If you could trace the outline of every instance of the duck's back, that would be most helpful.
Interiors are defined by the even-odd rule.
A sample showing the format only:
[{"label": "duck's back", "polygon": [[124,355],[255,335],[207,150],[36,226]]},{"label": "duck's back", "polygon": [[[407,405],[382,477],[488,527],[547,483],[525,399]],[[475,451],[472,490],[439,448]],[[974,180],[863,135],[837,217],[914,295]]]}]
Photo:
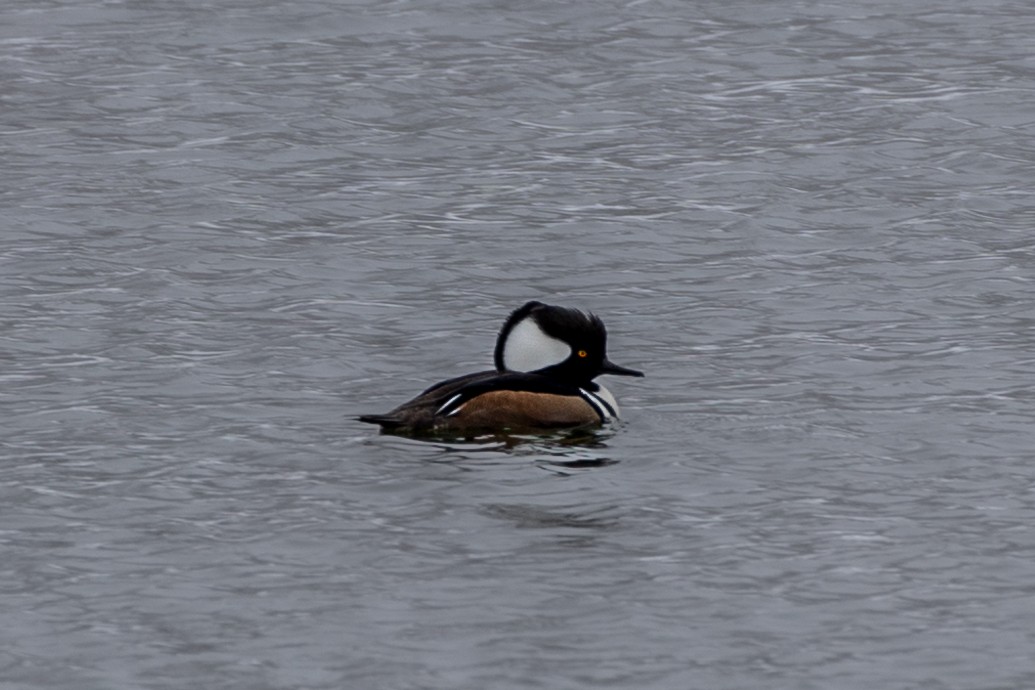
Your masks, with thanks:
[{"label": "duck's back", "polygon": [[411,429],[416,431],[432,429],[435,425],[437,411],[448,401],[466,386],[490,380],[500,375],[495,370],[489,370],[465,375],[443,381],[430,387],[411,400],[384,414],[361,415],[358,419],[363,422],[378,424],[385,430]]}]

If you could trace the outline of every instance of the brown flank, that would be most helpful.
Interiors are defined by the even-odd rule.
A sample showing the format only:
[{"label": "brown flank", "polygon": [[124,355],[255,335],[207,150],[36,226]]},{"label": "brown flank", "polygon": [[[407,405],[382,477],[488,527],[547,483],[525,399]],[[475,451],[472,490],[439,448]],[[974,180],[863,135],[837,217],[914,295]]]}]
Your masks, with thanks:
[{"label": "brown flank", "polygon": [[600,417],[592,406],[580,397],[542,393],[503,390],[484,393],[465,403],[451,419],[463,426],[483,427],[538,428],[574,426],[601,423]]}]

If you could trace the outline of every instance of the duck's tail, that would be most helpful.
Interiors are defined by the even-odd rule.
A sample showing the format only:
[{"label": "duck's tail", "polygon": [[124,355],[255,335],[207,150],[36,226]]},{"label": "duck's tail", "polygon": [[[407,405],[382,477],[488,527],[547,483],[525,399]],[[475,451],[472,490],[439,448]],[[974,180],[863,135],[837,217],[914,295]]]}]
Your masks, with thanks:
[{"label": "duck's tail", "polygon": [[399,428],[404,423],[399,419],[387,414],[372,414],[370,415],[363,415],[356,417],[357,420],[365,423],[376,424],[380,425],[383,429],[390,430]]}]

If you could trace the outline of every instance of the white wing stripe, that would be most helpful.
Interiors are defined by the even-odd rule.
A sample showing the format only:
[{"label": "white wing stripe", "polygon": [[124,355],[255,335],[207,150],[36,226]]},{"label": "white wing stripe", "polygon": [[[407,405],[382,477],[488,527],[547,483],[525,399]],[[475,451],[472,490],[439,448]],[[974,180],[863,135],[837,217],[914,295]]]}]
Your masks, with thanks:
[{"label": "white wing stripe", "polygon": [[[435,413],[437,415],[443,414],[443,412],[453,405],[460,397],[461,399],[461,394],[459,393],[453,396],[446,401]],[[457,409],[447,413],[447,417],[457,413],[460,408],[458,407]]]}]

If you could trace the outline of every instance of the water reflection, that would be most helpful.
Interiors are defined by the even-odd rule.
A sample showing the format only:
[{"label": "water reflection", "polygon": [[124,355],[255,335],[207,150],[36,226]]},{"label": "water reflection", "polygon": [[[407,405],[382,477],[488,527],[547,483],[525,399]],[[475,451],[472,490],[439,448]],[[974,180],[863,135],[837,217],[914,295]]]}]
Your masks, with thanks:
[{"label": "water reflection", "polygon": [[607,440],[614,435],[614,429],[575,429],[543,435],[493,434],[468,441],[432,442],[442,453],[429,460],[453,464],[463,464],[470,460],[484,465],[488,461],[508,461],[515,458],[528,459],[537,467],[562,476],[568,476],[576,471],[607,466],[619,462],[604,452],[607,448]]},{"label": "water reflection", "polygon": [[391,436],[438,444],[448,444],[444,447],[465,449],[481,445],[496,447],[514,448],[529,443],[547,443],[551,445],[570,446],[585,446],[604,447],[604,441],[614,435],[615,427],[581,427],[536,433],[519,433],[499,432],[487,433],[474,436],[459,434],[452,431],[444,431],[432,434],[424,433],[417,435],[410,433],[382,429],[379,434],[383,436]]},{"label": "water reflection", "polygon": [[558,528],[599,529],[611,528],[618,524],[618,518],[612,515],[595,515],[611,509],[597,509],[584,513],[571,509],[549,509],[538,506],[523,504],[487,504],[479,512],[487,516],[512,522],[518,528]]}]

